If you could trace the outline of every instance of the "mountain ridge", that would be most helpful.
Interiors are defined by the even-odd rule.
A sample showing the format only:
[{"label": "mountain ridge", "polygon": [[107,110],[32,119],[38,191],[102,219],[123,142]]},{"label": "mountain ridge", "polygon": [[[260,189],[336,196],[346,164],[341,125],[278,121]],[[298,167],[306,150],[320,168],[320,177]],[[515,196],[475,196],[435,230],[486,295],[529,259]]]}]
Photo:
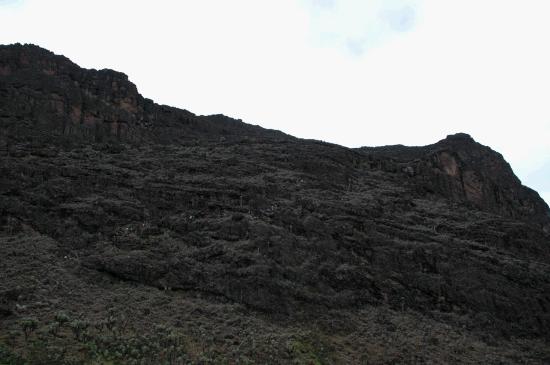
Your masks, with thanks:
[{"label": "mountain ridge", "polygon": [[[42,111],[44,119],[63,119],[54,129],[62,125],[62,134],[72,135],[82,129],[90,133],[95,141],[113,138],[152,138],[158,142],[170,143],[179,138],[197,137],[196,133],[190,133],[189,129],[198,130],[205,129],[200,138],[207,136],[220,139],[241,138],[247,135],[280,138],[294,138],[278,131],[266,130],[258,126],[253,126],[223,115],[197,116],[189,111],[157,104],[141,95],[126,74],[109,69],[99,70],[88,70],[82,69],[68,59],[34,45],[17,45],[0,47],[0,57],[2,61],[2,76],[6,77],[27,72],[44,74],[47,80],[41,81],[47,84],[53,78],[68,78],[78,87],[83,87],[86,94],[90,94],[88,80],[92,79],[91,85],[107,91],[103,95],[96,93],[101,105],[97,106],[97,101],[73,100],[66,95],[46,102],[53,105],[53,116]],[[416,151],[427,151],[437,148],[466,151],[465,146],[476,143],[470,135],[463,133],[456,133],[432,145],[420,147],[363,147],[356,150],[365,151],[399,160],[400,149],[409,157]],[[468,170],[469,189],[462,186],[462,194],[467,201],[474,202],[479,207],[515,216],[522,217],[526,214],[517,214],[510,208],[500,210],[495,206],[498,202],[487,203],[478,181],[480,169],[488,166],[480,166],[474,171]],[[509,166],[502,166],[498,172],[506,175],[504,181],[517,187],[521,185]],[[533,211],[530,215],[542,215],[541,223],[545,220],[544,210],[550,215],[548,206],[540,202],[525,209]],[[537,197],[531,192],[520,191],[521,196],[511,200],[516,204],[521,203],[525,200],[534,201]],[[159,129],[159,133],[144,134],[142,129]],[[443,154],[444,159],[451,159],[447,162],[456,166],[455,158]],[[69,87],[67,82],[63,82],[59,85],[54,85],[61,89]],[[17,117],[32,116],[34,111],[30,110]],[[501,155],[491,150],[494,154],[507,165]],[[446,191],[443,192],[458,197],[459,193]],[[464,178],[461,173],[459,185],[464,185]],[[494,200],[499,200],[501,192],[497,192]],[[47,110],[48,105],[37,106]],[[114,108],[104,108],[110,103]],[[15,100],[5,99],[10,104]],[[110,109],[116,109],[123,112],[114,112]],[[544,224],[550,224],[550,217]],[[35,104],[45,104],[42,100]],[[385,154],[380,151],[392,151]],[[158,114],[166,114],[160,118]]]}]

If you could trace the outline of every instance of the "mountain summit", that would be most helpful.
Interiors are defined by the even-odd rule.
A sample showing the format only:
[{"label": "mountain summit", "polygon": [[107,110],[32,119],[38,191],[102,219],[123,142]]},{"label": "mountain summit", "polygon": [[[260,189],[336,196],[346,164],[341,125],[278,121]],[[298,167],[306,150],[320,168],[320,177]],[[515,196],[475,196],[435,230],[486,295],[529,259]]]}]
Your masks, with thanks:
[{"label": "mountain summit", "polygon": [[340,364],[438,363],[541,364],[550,362],[550,209],[535,191],[523,186],[501,155],[461,132],[424,147],[389,146],[352,149],[317,141],[303,140],[221,115],[205,116],[158,104],[141,96],[125,74],[110,70],[85,70],[64,58],[34,45],[0,46],[0,311],[0,363],[207,363]]}]

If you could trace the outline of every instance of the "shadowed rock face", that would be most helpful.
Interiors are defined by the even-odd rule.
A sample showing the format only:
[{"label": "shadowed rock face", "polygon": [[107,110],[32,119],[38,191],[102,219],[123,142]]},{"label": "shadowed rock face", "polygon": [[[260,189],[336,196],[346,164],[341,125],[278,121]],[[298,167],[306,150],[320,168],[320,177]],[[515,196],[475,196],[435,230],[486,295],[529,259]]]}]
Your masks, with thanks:
[{"label": "shadowed rock face", "polygon": [[[129,287],[159,288],[174,293],[196,294],[211,303],[235,303],[248,308],[247,317],[256,318],[265,314],[310,321],[369,308],[386,308],[402,313],[408,311],[449,326],[464,328],[468,336],[478,333],[507,337],[545,338],[550,330],[550,265],[549,208],[534,191],[522,185],[501,155],[464,134],[452,135],[432,145],[421,147],[390,146],[350,149],[326,143],[298,139],[223,116],[198,116],[186,111],[158,105],[142,97],[124,74],[109,70],[83,70],[67,59],[35,46],[0,46],[0,213],[1,256],[6,263],[12,261],[24,269],[16,275],[3,266],[5,280],[0,285],[0,321],[13,319],[18,295],[6,295],[51,267],[63,268],[74,282],[99,283],[106,296],[112,288],[106,277]],[[23,237],[49,250],[27,262],[10,245]],[[44,289],[33,299],[52,300],[62,292]],[[80,301],[95,304],[99,299],[80,292]],[[139,296],[127,298],[128,306],[139,305]],[[151,324],[142,318],[135,321],[146,328]],[[214,318],[202,318],[203,324],[213,324]],[[54,309],[43,308],[39,315],[47,315]]]}]

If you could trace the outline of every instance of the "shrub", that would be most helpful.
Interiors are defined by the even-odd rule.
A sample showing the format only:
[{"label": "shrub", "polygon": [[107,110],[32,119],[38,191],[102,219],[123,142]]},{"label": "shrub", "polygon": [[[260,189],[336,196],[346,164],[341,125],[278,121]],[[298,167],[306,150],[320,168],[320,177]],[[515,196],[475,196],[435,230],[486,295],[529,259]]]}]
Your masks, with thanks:
[{"label": "shrub", "polygon": [[89,326],[89,322],[78,320],[76,320],[69,323],[69,326],[73,332],[73,333],[75,337],[78,341],[81,341],[85,332]]},{"label": "shrub", "polygon": [[30,335],[36,330],[38,326],[38,322],[36,319],[32,318],[25,318],[20,321],[20,324],[23,331],[25,338],[26,342],[27,341]]},{"label": "shrub", "polygon": [[66,323],[70,321],[70,319],[68,315],[62,312],[60,312],[56,314],[55,319],[60,325],[61,326]]},{"label": "shrub", "polygon": [[58,336],[58,333],[61,326],[59,322],[55,321],[57,322],[53,322],[48,325],[47,324],[46,331],[47,333],[52,335],[56,337]]}]

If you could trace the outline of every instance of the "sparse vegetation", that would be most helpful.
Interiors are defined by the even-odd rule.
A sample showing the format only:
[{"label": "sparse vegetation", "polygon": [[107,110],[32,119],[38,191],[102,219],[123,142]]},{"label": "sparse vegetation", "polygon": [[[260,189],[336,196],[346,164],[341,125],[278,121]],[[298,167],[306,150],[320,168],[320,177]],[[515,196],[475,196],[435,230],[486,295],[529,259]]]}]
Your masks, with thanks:
[{"label": "sparse vegetation", "polygon": [[74,335],[76,340],[81,341],[83,341],[85,337],[89,324],[88,322],[81,320],[75,320],[71,322],[69,322],[69,327],[72,331]]}]

